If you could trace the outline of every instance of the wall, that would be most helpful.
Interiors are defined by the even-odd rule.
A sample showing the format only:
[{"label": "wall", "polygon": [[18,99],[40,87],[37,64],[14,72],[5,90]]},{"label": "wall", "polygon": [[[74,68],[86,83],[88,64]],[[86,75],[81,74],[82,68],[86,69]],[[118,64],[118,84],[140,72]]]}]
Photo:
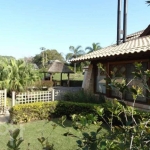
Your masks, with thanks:
[{"label": "wall", "polygon": [[83,89],[86,90],[93,92],[94,92],[94,75],[93,66],[94,65],[90,64],[88,69],[87,72],[86,74],[85,72],[84,79],[84,84],[82,86]]}]

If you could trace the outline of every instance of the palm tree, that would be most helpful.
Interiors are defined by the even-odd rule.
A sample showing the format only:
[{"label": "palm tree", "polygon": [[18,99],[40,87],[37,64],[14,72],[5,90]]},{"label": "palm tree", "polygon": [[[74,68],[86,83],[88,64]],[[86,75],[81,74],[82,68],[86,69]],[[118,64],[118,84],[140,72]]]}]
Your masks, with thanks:
[{"label": "palm tree", "polygon": [[89,50],[88,54],[89,53],[90,53],[94,51],[98,50],[102,48],[100,45],[100,43],[94,43],[93,42],[92,47],[86,47],[85,50]]},{"label": "palm tree", "polygon": [[[71,58],[76,58],[84,54],[84,51],[80,49],[81,47],[82,46],[73,47],[75,46],[70,46],[69,49],[71,52],[70,54],[69,52],[66,56],[66,59],[67,61],[73,59]],[[76,74],[76,63],[74,63],[74,71]]]},{"label": "palm tree", "polygon": [[44,59],[46,58],[47,60],[47,54],[45,54],[45,52],[46,48],[44,47],[40,47],[40,49],[42,52],[42,63],[44,69],[45,67],[45,63],[48,61]]}]

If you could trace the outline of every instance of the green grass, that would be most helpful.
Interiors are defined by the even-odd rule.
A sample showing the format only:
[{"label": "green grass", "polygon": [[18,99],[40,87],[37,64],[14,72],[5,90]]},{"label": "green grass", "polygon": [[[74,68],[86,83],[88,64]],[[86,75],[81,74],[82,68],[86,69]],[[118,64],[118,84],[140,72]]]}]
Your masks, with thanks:
[{"label": "green grass", "polygon": [[[29,142],[30,144],[30,150],[41,150],[42,148],[40,144],[37,139],[43,136],[46,137],[48,137],[49,142],[54,144],[54,148],[57,150],[72,150],[77,149],[77,145],[76,140],[78,139],[73,137],[67,136],[63,136],[63,134],[69,131],[70,132],[77,136],[80,136],[81,138],[82,134],[81,133],[75,130],[71,127],[71,123],[70,121],[66,121],[65,126],[67,127],[65,128],[62,126],[57,124],[57,123],[58,121],[57,119],[53,119],[55,120],[49,122],[42,120],[44,121],[37,121],[24,124],[17,125],[7,124],[0,124],[0,149],[2,150],[6,150],[7,148],[7,143],[10,137],[8,132],[9,130],[13,130],[17,128],[20,128],[21,130],[21,137],[23,137],[24,141],[21,145],[21,150],[27,150],[27,146]],[[91,125],[90,131],[95,130],[96,130],[94,124],[92,127]],[[55,124],[59,125],[53,130],[53,124]],[[106,132],[106,130],[101,131],[104,132]]]},{"label": "green grass", "polygon": [[[69,77],[71,81],[72,80],[83,80],[84,74],[83,76],[81,72],[77,73],[68,75],[71,77]],[[53,76],[53,80],[60,80],[60,75],[61,77],[60,73],[55,73]],[[62,80],[67,80],[68,79],[67,74],[64,74],[63,72],[62,76]]]}]

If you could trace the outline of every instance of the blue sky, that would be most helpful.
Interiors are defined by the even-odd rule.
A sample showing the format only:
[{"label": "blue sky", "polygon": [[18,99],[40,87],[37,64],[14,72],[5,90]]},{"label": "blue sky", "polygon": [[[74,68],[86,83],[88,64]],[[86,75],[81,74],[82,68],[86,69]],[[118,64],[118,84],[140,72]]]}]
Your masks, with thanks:
[{"label": "blue sky", "polygon": [[[91,46],[93,42],[99,42],[102,47],[107,46],[116,42],[116,36],[117,4],[117,0],[54,0],[0,0],[0,55],[4,55],[13,56],[19,58],[34,56],[40,53],[40,47],[44,47],[48,49],[55,49],[59,52],[65,55],[69,52],[69,46],[75,46],[81,45],[83,50],[86,46]],[[149,7],[145,4],[145,0],[129,0],[128,7],[128,18],[127,33],[129,34],[137,31],[142,30],[147,27],[150,23],[150,5]]]}]

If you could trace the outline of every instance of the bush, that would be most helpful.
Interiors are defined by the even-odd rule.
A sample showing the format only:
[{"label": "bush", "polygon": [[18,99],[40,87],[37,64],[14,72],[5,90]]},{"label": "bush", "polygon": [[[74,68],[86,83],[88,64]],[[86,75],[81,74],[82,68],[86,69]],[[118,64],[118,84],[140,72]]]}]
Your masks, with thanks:
[{"label": "bush", "polygon": [[69,119],[71,114],[80,114],[95,113],[94,108],[95,105],[91,104],[70,102],[62,101],[63,102],[57,101],[54,102],[39,102],[27,104],[20,104],[13,107],[9,110],[10,112],[10,121],[13,123],[30,122],[28,121],[37,120],[49,119],[53,116],[58,117],[62,117],[60,116],[66,115]]},{"label": "bush", "polygon": [[59,103],[56,108],[54,112],[54,114],[56,117],[60,117],[64,115],[66,115],[69,120],[71,116],[71,115],[76,114],[87,114],[91,113],[96,114],[95,111],[94,107],[95,107],[96,104],[85,103],[71,102],[64,101],[60,103]]},{"label": "bush", "polygon": [[105,99],[103,95],[101,94],[99,94],[99,98],[95,98],[97,97],[89,91],[85,91],[81,90],[82,91],[72,92],[68,92],[64,94],[63,99],[63,100],[68,101],[74,102],[85,103],[91,103],[100,104],[105,102]]},{"label": "bush", "polygon": [[53,113],[58,103],[59,102],[35,102],[37,103],[23,104],[16,105],[9,110],[10,114],[10,122],[15,123],[28,122],[32,120],[40,120],[47,119],[50,113]]}]

